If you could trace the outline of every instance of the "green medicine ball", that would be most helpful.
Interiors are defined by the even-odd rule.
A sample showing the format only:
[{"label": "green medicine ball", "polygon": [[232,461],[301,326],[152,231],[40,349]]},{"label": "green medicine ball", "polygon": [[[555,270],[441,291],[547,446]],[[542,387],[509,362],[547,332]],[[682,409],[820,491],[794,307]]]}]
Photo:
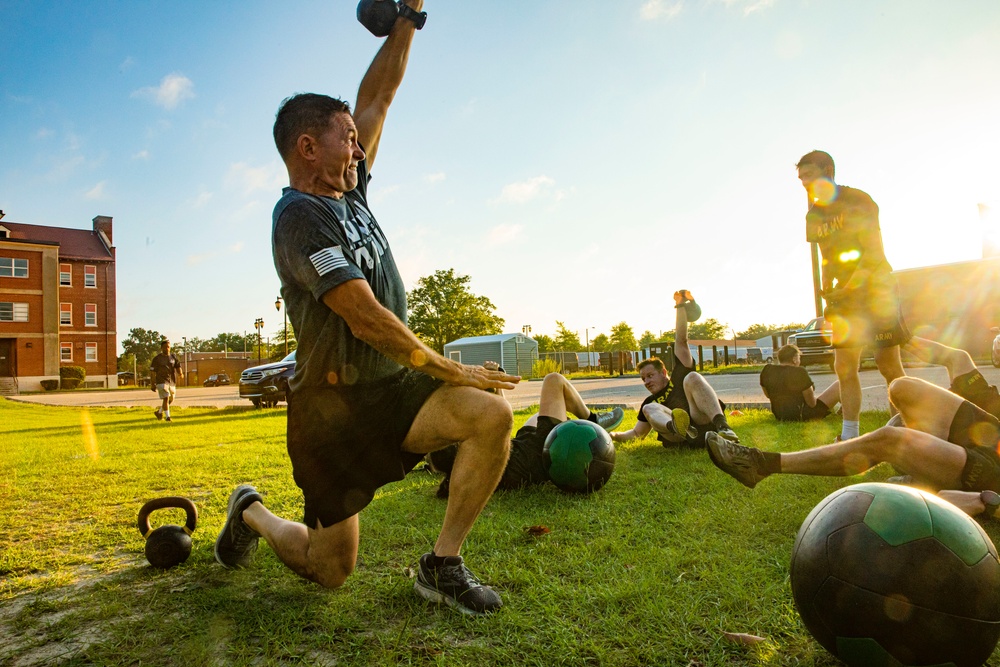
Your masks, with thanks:
[{"label": "green medicine ball", "polygon": [[600,489],[607,481],[613,472],[615,460],[615,447],[609,434],[600,426],[590,421],[577,419],[563,422],[551,430],[545,441],[543,449],[547,471],[550,478],[556,486],[567,492],[588,493]]}]

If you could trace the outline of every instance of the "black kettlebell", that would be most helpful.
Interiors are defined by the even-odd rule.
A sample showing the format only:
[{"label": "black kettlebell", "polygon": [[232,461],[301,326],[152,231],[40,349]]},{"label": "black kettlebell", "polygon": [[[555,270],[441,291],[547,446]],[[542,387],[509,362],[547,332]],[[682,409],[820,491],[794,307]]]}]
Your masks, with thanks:
[{"label": "black kettlebell", "polygon": [[[139,531],[146,540],[145,547],[145,556],[151,565],[158,568],[167,569],[184,562],[190,554],[192,547],[191,533],[196,529],[197,511],[195,504],[189,499],[182,497],[165,497],[152,500],[143,505],[139,512],[137,522]],[[180,508],[186,511],[186,521],[184,526],[165,525],[151,531],[149,516],[153,511],[165,508]]]},{"label": "black kettlebell", "polygon": [[360,0],[357,9],[357,15],[358,21],[377,37],[384,37],[388,36],[399,14],[398,6],[394,0]]}]

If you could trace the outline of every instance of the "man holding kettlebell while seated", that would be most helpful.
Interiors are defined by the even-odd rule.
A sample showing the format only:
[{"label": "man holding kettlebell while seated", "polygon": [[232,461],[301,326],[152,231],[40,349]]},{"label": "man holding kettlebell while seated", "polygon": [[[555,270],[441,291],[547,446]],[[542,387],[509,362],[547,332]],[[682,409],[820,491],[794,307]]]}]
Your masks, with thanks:
[{"label": "man holding kettlebell while seated", "polygon": [[459,442],[443,526],[432,551],[421,556],[414,589],[422,597],[477,615],[501,608],[500,596],[470,573],[459,553],[464,541],[499,480],[506,463],[513,418],[507,401],[482,389],[512,389],[519,378],[479,366],[466,366],[441,356],[422,343],[406,326],[406,295],[391,250],[366,201],[369,170],[374,164],[387,112],[404,75],[414,32],[423,21],[422,0],[406,0],[406,12],[384,0],[378,4],[395,7],[387,38],[362,79],[353,115],[348,104],[324,95],[298,94],[281,103],[274,126],[274,140],[288,171],[290,184],[274,209],[272,235],[273,255],[289,317],[298,337],[297,366],[290,384],[287,437],[294,478],[305,498],[304,524],[279,518],[264,507],[261,495],[250,485],[240,485],[230,496],[227,520],[214,548],[217,560],[227,567],[247,566],[261,536],[294,572],[331,589],[342,585],[355,568],[359,545],[359,514],[381,486],[402,479],[428,452]]},{"label": "man holding kettlebell while seated", "polygon": [[655,357],[641,361],[638,365],[640,377],[650,394],[641,404],[635,427],[628,431],[610,433],[616,443],[644,437],[652,430],[656,431],[659,441],[667,448],[675,445],[700,448],[704,447],[706,434],[712,431],[731,441],[740,441],[737,435],[730,427],[725,416],[725,405],[717,396],[704,377],[695,371],[695,363],[688,344],[688,324],[701,317],[701,309],[688,290],[681,290],[674,293],[676,317],[673,370],[668,372],[663,362]]}]

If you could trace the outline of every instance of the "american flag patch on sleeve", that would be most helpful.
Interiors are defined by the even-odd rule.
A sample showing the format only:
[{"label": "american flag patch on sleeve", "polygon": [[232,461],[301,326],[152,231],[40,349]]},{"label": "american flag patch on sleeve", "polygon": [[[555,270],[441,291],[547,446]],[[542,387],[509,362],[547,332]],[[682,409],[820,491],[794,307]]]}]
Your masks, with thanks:
[{"label": "american flag patch on sleeve", "polygon": [[334,246],[317,251],[308,257],[320,276],[324,275],[334,270],[347,267],[348,263],[344,255],[340,246]]}]

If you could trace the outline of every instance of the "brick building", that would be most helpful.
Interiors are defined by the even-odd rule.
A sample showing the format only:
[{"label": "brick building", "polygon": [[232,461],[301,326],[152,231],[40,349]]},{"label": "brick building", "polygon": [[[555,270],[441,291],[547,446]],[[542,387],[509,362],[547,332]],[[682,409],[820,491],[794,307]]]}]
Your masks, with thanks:
[{"label": "brick building", "polygon": [[39,390],[43,379],[58,379],[60,365],[76,365],[86,368],[88,386],[117,386],[116,275],[111,216],[98,216],[93,219],[92,230],[61,228],[0,221],[0,387],[8,392]]}]

